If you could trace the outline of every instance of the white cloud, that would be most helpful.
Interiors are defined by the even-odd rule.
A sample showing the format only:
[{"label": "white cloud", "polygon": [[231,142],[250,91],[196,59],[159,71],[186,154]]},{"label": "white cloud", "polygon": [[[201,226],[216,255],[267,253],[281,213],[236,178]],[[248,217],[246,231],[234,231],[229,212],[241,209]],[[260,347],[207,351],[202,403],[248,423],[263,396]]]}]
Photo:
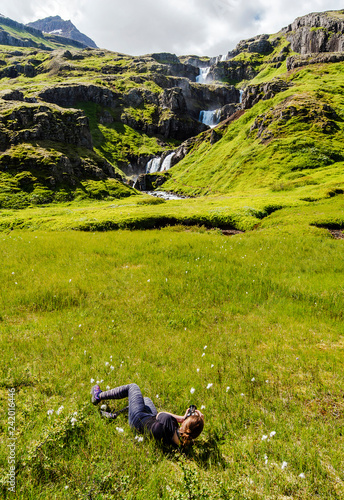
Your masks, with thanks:
[{"label": "white cloud", "polygon": [[16,0],[16,2],[8,2],[1,7],[1,13],[15,20],[25,23],[53,15],[59,15],[64,19],[70,19],[80,31],[93,39],[99,47],[135,55],[164,51],[182,54],[216,55],[225,53],[234,48],[238,41],[263,33],[275,33],[298,17],[311,12],[342,9],[344,4],[339,0],[291,0],[287,3],[282,0],[177,0],[127,0],[97,0]]}]

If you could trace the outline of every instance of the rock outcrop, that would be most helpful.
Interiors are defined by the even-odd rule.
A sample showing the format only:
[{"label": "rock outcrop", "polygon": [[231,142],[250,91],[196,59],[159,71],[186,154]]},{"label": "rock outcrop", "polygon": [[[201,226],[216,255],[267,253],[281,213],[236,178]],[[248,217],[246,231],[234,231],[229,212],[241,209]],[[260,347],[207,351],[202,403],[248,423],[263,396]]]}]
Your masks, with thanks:
[{"label": "rock outcrop", "polygon": [[11,145],[19,144],[23,142],[43,141],[46,140],[58,142],[91,149],[93,148],[88,119],[81,110],[67,110],[60,108],[40,104],[18,103],[14,103],[7,100],[7,105],[3,106],[0,111],[1,143],[0,149],[4,151]]},{"label": "rock outcrop", "polygon": [[314,13],[298,18],[290,25],[284,28],[283,32],[290,43],[293,51],[303,55],[305,54],[325,52],[343,52],[344,48],[344,11],[330,11],[321,13]]},{"label": "rock outcrop", "polygon": [[242,109],[248,109],[252,107],[261,100],[265,100],[273,98],[277,93],[285,91],[292,85],[284,80],[276,79],[269,82],[256,85],[251,85],[247,86],[243,92],[242,97]]},{"label": "rock outcrop", "polygon": [[270,54],[273,50],[273,46],[269,39],[269,35],[263,34],[252,38],[240,41],[237,45],[234,50],[228,53],[227,58],[228,60],[234,57],[243,52],[257,53],[264,55]]},{"label": "rock outcrop", "polygon": [[310,54],[302,56],[302,55],[295,56],[291,56],[287,58],[287,70],[290,71],[299,67],[315,64],[320,64],[335,63],[344,61],[344,52],[330,52],[328,53]]},{"label": "rock outcrop", "polygon": [[70,84],[66,85],[62,85],[52,86],[45,89],[37,94],[37,97],[42,100],[49,103],[53,103],[63,107],[75,105],[76,102],[92,102],[106,107],[115,108],[118,104],[118,99],[119,95],[107,88],[91,84]]}]

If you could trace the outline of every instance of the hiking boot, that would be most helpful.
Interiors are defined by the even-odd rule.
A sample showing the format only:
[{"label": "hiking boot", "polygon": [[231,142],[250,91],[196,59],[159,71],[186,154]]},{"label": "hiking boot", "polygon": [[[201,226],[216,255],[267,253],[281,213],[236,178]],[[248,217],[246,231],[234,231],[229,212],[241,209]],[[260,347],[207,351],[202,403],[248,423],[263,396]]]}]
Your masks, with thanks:
[{"label": "hiking boot", "polygon": [[100,401],[100,400],[99,396],[102,391],[101,390],[99,386],[100,385],[96,385],[92,387],[91,392],[91,400],[92,404],[97,405]]}]

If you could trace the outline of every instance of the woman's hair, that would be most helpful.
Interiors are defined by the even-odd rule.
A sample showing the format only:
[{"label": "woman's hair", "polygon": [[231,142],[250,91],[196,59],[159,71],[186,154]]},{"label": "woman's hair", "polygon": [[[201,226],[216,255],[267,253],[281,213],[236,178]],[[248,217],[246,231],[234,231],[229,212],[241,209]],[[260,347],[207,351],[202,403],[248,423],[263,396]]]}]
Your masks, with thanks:
[{"label": "woman's hair", "polygon": [[181,440],[183,446],[187,446],[192,443],[192,441],[198,437],[202,431],[204,426],[204,417],[196,414],[191,415],[191,416],[184,420],[179,430],[179,433]]}]

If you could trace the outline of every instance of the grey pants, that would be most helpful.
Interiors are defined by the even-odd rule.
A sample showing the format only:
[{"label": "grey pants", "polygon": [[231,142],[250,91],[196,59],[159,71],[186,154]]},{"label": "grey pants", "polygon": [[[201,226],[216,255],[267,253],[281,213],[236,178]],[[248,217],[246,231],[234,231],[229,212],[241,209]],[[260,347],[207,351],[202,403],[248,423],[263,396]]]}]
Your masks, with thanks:
[{"label": "grey pants", "polygon": [[138,385],[132,382],[131,384],[120,386],[110,390],[102,392],[99,395],[100,400],[128,398],[129,406],[129,425],[141,432],[143,431],[144,421],[148,418],[157,415],[157,410],[154,404],[150,398],[143,397],[140,389]]}]

